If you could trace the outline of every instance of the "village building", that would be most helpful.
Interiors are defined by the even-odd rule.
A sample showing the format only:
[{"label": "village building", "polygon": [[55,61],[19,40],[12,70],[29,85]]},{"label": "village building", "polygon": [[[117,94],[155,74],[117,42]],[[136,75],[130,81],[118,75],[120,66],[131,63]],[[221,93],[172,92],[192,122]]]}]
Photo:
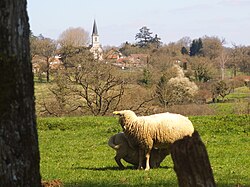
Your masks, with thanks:
[{"label": "village building", "polygon": [[106,52],[105,57],[104,57],[106,61],[116,61],[121,58],[123,58],[123,54],[117,49],[116,48],[112,48]]},{"label": "village building", "polygon": [[91,47],[90,50],[91,54],[92,52],[94,56],[94,59],[102,61],[103,59],[103,50],[100,43],[99,36],[97,28],[97,25],[95,19],[94,21],[92,35],[92,43],[90,47]]}]

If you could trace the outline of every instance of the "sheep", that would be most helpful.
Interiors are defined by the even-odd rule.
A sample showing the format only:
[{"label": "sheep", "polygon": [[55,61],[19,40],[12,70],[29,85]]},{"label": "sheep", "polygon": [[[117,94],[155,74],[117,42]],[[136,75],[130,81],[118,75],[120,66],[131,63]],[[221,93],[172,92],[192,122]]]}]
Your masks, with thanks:
[{"label": "sheep", "polygon": [[124,110],[122,111],[114,111],[112,114],[119,115],[119,121],[124,133],[131,141],[135,141],[139,146],[139,162],[138,169],[142,169],[143,157],[146,156],[146,166],[145,170],[149,170],[150,168],[149,162],[150,158],[150,153],[153,147],[160,148],[164,147],[169,146],[177,140],[181,139],[186,136],[191,136],[194,131],[194,128],[191,121],[186,117],[179,114],[167,113],[156,114],[148,116],[144,116],[138,117],[133,111],[129,110]]},{"label": "sheep", "polygon": [[[126,138],[125,134],[122,132],[111,136],[108,142],[108,145],[112,148],[116,150],[116,153],[115,160],[121,170],[125,168],[123,164],[121,163],[121,159],[124,159],[125,161],[138,167],[139,162],[139,158],[138,145],[135,145]],[[151,168],[156,168],[160,166],[160,164],[170,152],[169,153],[169,149],[165,148],[166,149],[152,149],[150,157],[151,157],[150,162],[150,164],[149,162]],[[145,164],[146,160],[143,160],[143,165],[145,168]]]}]

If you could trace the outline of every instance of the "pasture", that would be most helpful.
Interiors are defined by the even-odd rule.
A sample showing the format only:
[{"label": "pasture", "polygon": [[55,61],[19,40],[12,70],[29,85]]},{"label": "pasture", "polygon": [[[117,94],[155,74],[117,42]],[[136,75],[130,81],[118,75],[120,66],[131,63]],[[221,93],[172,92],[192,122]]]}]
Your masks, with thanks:
[{"label": "pasture", "polygon": [[[39,141],[41,160],[41,171],[42,179],[48,181],[55,179],[60,179],[63,183],[65,187],[71,187],[98,186],[102,187],[109,186],[168,186],[173,187],[178,186],[176,175],[173,169],[173,164],[171,156],[167,156],[158,169],[151,169],[150,171],[136,170],[130,165],[124,162],[122,163],[128,167],[124,170],[119,170],[114,158],[116,152],[106,144],[110,136],[121,131],[117,117],[100,117],[86,116],[84,117],[41,118],[38,118],[38,127]],[[226,115],[222,116],[201,116],[189,117],[193,123],[195,128],[199,132],[202,139],[206,146],[216,182],[218,187],[250,186],[250,115]]]}]

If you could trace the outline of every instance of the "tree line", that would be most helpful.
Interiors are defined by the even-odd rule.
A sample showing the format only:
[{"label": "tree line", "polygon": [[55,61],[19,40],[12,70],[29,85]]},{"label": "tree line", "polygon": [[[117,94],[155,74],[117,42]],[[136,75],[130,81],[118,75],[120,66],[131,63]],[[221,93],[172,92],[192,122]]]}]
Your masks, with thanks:
[{"label": "tree line", "polygon": [[[135,43],[130,43],[126,42],[119,47],[106,46],[105,51],[106,53],[109,49],[114,48],[125,56],[133,54],[147,54],[148,57],[143,68],[136,68],[124,71],[111,65],[115,62],[105,58],[102,62],[95,60],[89,50],[89,37],[87,32],[81,28],[69,28],[62,33],[57,41],[46,38],[41,35],[37,36],[31,35],[31,52],[33,63],[43,64],[35,74],[41,82],[43,74],[46,74],[46,81],[55,83],[50,89],[53,97],[49,100],[39,101],[43,109],[42,115],[57,115],[84,114],[105,115],[118,108],[126,108],[137,110],[146,111],[153,107],[161,111],[166,110],[169,106],[196,103],[216,102],[219,96],[223,98],[232,91],[235,87],[244,85],[244,80],[234,79],[238,74],[250,75],[250,47],[233,45],[231,48],[224,46],[226,41],[215,36],[210,37],[206,36],[192,40],[188,37],[183,37],[178,41],[167,44],[163,44],[159,36],[150,31],[151,30],[144,25],[135,36]],[[63,68],[54,70],[50,68],[50,60],[56,55],[60,55]],[[136,96],[139,92],[142,97]],[[50,80],[50,74],[52,74],[52,80]]]}]

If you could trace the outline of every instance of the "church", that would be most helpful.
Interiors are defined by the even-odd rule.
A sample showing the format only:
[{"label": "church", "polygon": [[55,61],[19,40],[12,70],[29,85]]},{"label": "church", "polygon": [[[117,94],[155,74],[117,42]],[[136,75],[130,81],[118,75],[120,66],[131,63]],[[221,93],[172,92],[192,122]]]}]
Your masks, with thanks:
[{"label": "church", "polygon": [[90,47],[90,52],[93,53],[94,57],[94,59],[102,61],[103,59],[103,50],[100,43],[99,38],[97,27],[96,21],[94,20],[92,35],[92,43]]}]

